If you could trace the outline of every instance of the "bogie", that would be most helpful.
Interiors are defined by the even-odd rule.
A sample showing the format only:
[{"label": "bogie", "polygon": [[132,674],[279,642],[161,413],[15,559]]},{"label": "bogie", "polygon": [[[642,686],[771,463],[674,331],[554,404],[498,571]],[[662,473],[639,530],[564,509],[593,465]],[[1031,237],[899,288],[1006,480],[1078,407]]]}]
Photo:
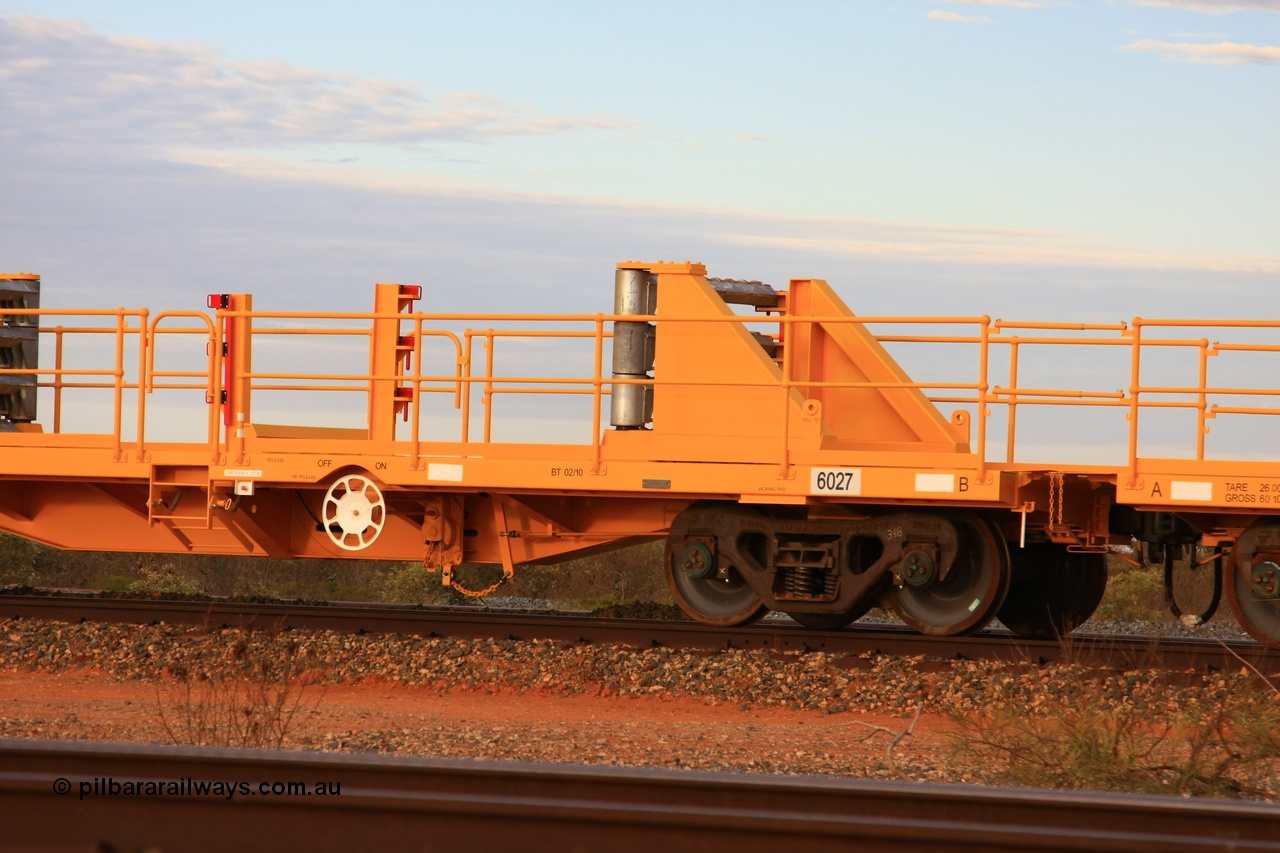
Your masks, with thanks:
[{"label": "bogie", "polygon": [[979,631],[996,613],[1009,587],[1008,551],[994,526],[978,513],[946,511],[890,512],[862,517],[783,518],[729,504],[708,504],[692,507],[676,519],[668,542],[666,568],[673,593],[682,608],[697,620],[712,624],[738,624],[756,615],[756,607],[783,611],[804,626],[834,630],[858,619],[879,602],[889,603],[911,627],[925,633],[949,635]]}]

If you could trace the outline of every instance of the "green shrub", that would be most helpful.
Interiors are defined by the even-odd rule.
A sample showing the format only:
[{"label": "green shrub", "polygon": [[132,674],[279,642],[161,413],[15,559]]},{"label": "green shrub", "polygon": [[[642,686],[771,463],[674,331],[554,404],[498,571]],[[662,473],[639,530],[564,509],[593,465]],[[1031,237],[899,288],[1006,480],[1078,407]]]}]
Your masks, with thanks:
[{"label": "green shrub", "polygon": [[383,565],[372,576],[369,586],[372,599],[393,603],[419,604],[456,603],[457,593],[442,587],[439,572],[429,572],[421,563],[401,562]]},{"label": "green shrub", "polygon": [[157,563],[145,562],[138,567],[138,578],[129,585],[129,591],[186,595],[200,595],[204,592],[198,583],[194,582],[181,574],[171,562]]},{"label": "green shrub", "polygon": [[1169,618],[1169,612],[1164,600],[1163,580],[1159,570],[1132,570],[1113,575],[1109,578],[1104,596],[1093,618],[1111,621],[1158,621]]}]

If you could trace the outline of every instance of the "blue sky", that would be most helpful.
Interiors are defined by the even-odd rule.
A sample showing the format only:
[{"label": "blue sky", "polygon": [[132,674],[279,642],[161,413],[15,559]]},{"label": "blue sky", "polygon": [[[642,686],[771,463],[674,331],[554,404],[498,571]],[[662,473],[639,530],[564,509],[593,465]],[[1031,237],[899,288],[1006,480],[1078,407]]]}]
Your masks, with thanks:
[{"label": "blue sky", "polygon": [[714,274],[784,283],[788,276],[827,277],[861,314],[942,313],[1104,321],[1143,316],[1250,316],[1272,311],[1280,281],[1280,0],[900,0],[896,2],[647,2],[642,4],[455,2],[0,2],[0,268],[41,272],[48,305],[199,307],[208,291],[253,291],[260,307],[365,308],[372,281],[423,282],[426,310],[610,310],[612,265],[625,258],[703,259]]},{"label": "blue sky", "polygon": [[[0,103],[10,117],[0,150],[100,171],[195,167],[212,188],[246,181],[264,192],[309,186],[527,204],[550,203],[696,217],[770,220],[728,229],[730,244],[886,260],[1152,269],[1280,270],[1280,1],[1059,2],[1034,0],[766,3],[647,3],[618,8],[591,3],[196,3],[48,1],[1,5]],[[505,237],[497,230],[486,237],[500,250]]]}]

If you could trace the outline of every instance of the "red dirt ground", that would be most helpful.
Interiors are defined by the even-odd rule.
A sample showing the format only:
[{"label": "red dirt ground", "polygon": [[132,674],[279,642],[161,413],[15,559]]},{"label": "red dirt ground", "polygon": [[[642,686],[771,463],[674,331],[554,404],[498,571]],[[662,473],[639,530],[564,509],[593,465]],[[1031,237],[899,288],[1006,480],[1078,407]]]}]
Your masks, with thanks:
[{"label": "red dirt ground", "polygon": [[[860,776],[963,780],[948,764],[947,744],[955,728],[949,718],[925,716],[889,751],[895,736],[913,726],[912,720],[887,715],[852,713],[833,714],[721,704],[712,706],[693,699],[592,697],[437,689],[366,682],[308,688],[288,736],[285,747],[510,760],[554,761]],[[174,743],[161,721],[160,709],[167,705],[171,729],[182,711],[174,706],[169,682],[116,680],[91,668],[56,674],[14,670],[0,671],[0,736],[152,743]]]}]

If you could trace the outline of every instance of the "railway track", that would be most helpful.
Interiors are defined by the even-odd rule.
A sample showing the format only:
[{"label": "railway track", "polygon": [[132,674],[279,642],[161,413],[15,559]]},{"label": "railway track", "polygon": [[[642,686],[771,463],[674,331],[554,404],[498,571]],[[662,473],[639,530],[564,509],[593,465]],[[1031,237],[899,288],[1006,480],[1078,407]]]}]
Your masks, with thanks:
[{"label": "railway track", "polygon": [[1068,661],[1112,668],[1152,667],[1178,671],[1236,670],[1246,665],[1268,674],[1280,672],[1280,652],[1246,640],[1223,641],[1209,638],[1074,634],[1061,641],[1030,641],[993,629],[968,637],[930,637],[891,625],[855,624],[837,631],[818,631],[797,626],[787,620],[768,620],[746,627],[723,629],[691,622],[630,619],[608,619],[579,615],[546,615],[515,611],[358,604],[249,603],[220,600],[200,602],[99,597],[91,595],[0,594],[0,618],[42,619],[69,622],[165,623],[253,628],[329,630],[351,633],[396,633],[465,638],[535,639],[715,650],[727,648],[825,652],[841,655],[854,667],[867,652],[944,659],[999,660],[1037,664]]},{"label": "railway track", "polygon": [[[731,849],[743,853],[781,849],[844,850],[858,842],[901,851],[930,850],[1157,851],[1280,850],[1275,806],[1236,802],[793,777],[788,778],[641,769],[449,761],[427,759],[0,740],[0,819],[9,847],[26,850],[147,850],[304,849],[315,851],[360,849],[458,851],[521,849],[530,853],[604,849],[626,851]],[[302,782],[305,788],[287,793],[288,782]],[[210,787],[215,783],[233,786],[234,794]]]}]

